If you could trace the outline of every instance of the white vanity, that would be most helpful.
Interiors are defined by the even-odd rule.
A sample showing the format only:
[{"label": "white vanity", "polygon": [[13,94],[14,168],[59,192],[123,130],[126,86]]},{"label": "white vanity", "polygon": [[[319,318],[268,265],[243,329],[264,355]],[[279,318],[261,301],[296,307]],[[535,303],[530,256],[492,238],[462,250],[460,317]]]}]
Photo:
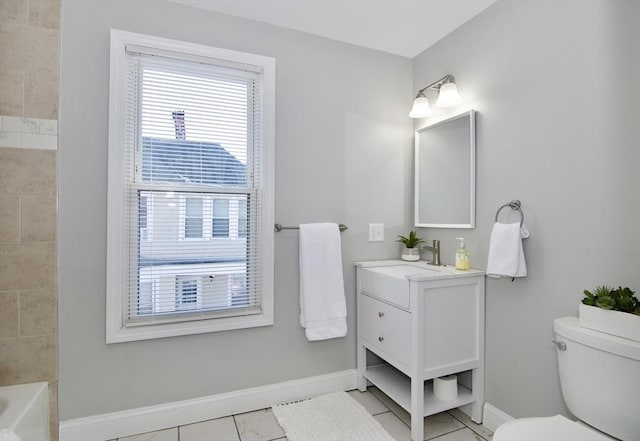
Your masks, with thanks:
[{"label": "white vanity", "polygon": [[[376,386],[411,414],[411,437],[413,441],[423,440],[423,417],[470,404],[472,421],[482,423],[482,409],[484,398],[484,272],[476,270],[458,271],[452,266],[432,266],[423,261],[409,262],[398,260],[357,262],[357,362],[359,390],[364,391],[369,382]],[[455,399],[443,401],[435,397],[433,390],[433,378],[464,373],[458,376],[458,393]]]}]

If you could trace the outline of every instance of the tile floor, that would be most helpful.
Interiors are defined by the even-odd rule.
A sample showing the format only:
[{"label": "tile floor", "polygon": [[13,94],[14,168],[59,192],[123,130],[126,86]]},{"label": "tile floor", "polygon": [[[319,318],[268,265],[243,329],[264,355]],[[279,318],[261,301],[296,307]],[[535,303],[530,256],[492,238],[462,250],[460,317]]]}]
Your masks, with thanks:
[{"label": "tile floor", "polygon": [[[192,424],[118,439],[117,441],[287,441],[270,408],[211,420]],[[436,441],[491,441],[492,433],[482,425],[475,424],[470,418],[456,408],[452,410],[425,418],[425,440]],[[367,392],[352,391],[348,393],[365,407],[396,441],[410,441],[410,417],[408,413],[375,387],[370,387]]]}]

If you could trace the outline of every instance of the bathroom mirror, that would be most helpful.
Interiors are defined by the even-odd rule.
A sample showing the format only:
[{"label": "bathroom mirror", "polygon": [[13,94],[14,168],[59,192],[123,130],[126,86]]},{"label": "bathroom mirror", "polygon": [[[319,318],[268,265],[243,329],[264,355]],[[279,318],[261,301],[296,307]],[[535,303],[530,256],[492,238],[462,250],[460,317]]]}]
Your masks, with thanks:
[{"label": "bathroom mirror", "polygon": [[436,123],[425,126],[415,131],[415,203],[414,210],[416,227],[454,228],[475,228],[475,110],[470,110]]}]

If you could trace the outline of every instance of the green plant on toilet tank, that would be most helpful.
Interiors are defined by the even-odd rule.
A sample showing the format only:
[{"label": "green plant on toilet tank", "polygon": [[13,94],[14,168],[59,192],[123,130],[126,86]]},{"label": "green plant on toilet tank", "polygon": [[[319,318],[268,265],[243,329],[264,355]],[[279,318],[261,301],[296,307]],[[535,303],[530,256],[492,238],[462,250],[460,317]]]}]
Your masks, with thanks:
[{"label": "green plant on toilet tank", "polygon": [[593,291],[584,290],[585,297],[582,301],[583,304],[600,308],[607,310],[612,310],[634,314],[640,316],[640,300],[634,295],[634,291],[627,287],[623,288],[619,286],[616,290],[606,285],[598,286]]},{"label": "green plant on toilet tank", "polygon": [[579,325],[593,330],[640,342],[640,301],[629,287],[615,289],[606,285],[597,286],[593,291],[585,290],[583,299],[579,307]]},{"label": "green plant on toilet tank", "polygon": [[401,255],[401,259],[408,261],[416,261],[420,259],[420,250],[417,246],[425,242],[422,238],[418,237],[416,231],[410,231],[409,235],[407,236],[398,235],[399,239],[396,241],[404,245]]}]

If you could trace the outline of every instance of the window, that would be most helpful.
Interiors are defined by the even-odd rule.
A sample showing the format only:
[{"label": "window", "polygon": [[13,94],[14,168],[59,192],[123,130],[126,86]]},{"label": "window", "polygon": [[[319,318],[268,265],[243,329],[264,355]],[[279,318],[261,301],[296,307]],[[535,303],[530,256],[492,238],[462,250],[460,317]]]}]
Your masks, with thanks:
[{"label": "window", "polygon": [[185,238],[203,238],[203,201],[201,197],[185,197],[185,234]]},{"label": "window", "polygon": [[201,290],[199,287],[199,279],[192,276],[176,276],[176,310],[182,311],[185,310],[191,310],[198,309],[198,305],[201,304]]},{"label": "window", "polygon": [[109,192],[107,280],[107,343],[261,326],[273,324],[273,142],[274,60],[270,58],[119,31],[112,31],[109,139]]},{"label": "window", "polygon": [[221,199],[213,199],[212,235],[212,237],[229,237],[229,200]]}]

